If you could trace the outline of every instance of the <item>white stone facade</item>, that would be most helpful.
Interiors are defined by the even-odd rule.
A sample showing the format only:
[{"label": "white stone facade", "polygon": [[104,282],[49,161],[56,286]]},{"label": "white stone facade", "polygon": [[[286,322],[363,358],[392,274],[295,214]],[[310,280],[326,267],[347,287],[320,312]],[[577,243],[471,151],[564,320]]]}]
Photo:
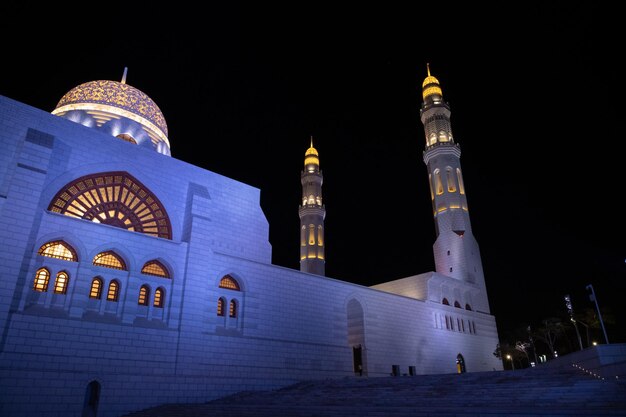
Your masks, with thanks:
[{"label": "white stone facade", "polygon": [[[112,417],[167,402],[203,402],[238,391],[277,388],[300,380],[354,376],[353,346],[361,344],[364,377],[390,376],[396,364],[401,374],[455,373],[457,355],[462,354],[468,372],[499,370],[503,364],[492,354],[498,342],[495,318],[486,311],[442,305],[442,297],[473,305],[487,298],[483,288],[432,272],[370,288],[272,265],[269,226],[259,203],[261,190],[4,97],[0,96],[0,361],[0,415],[8,417],[45,416],[71,417],[85,415],[89,387],[98,386],[97,416]],[[48,211],[52,199],[64,186],[83,176],[120,171],[134,178],[159,199],[171,223],[172,239],[165,239]],[[38,255],[39,247],[53,241],[64,241],[76,251],[77,262]],[[120,284],[118,301],[89,298],[93,278],[99,277],[105,287],[114,279]],[[164,306],[137,305],[140,286],[164,289]],[[105,251],[114,251],[125,263],[126,271],[93,265],[94,256]],[[170,279],[141,273],[142,265],[156,259],[170,272]],[[47,291],[33,291],[33,280],[38,269],[46,267],[52,278]],[[218,299],[236,300],[237,317],[216,315]],[[65,295],[52,292],[54,276],[62,270],[69,278]],[[220,280],[228,274],[238,282],[240,290],[219,288]]]}]

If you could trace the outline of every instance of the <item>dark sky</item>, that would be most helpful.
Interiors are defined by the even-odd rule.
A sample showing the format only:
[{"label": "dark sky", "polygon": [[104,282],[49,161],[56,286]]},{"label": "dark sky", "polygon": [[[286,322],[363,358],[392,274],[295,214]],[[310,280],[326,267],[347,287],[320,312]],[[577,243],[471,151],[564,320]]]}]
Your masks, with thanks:
[{"label": "dark sky", "polygon": [[578,5],[573,2],[528,1],[503,6],[441,2],[343,3],[305,2],[203,5],[203,9],[150,6],[138,12],[125,5],[110,5],[99,14],[61,10],[41,10],[28,2],[0,5],[4,22],[0,27],[3,43],[0,94],[51,112],[65,92],[82,83],[99,79],[121,80],[124,67],[128,67],[127,83],[148,94],[159,106],[167,120],[173,157],[260,188],[261,204],[269,222],[274,264],[298,270],[298,206],[301,194],[300,173],[311,134],[319,154],[324,177],[323,194],[326,207],[326,276],[368,285],[434,270],[432,247],[435,237],[426,171],[422,158],[425,140],[418,114],[427,61],[442,85],[444,98],[451,106],[453,135],[459,144],[473,232],[480,246],[491,308],[502,333],[564,312],[563,296],[570,293],[575,311],[595,307],[585,296],[585,285],[593,284],[600,306],[614,315],[617,323],[607,326],[610,342],[626,342],[622,301],[626,288],[624,202],[624,115],[622,105],[623,47],[618,11],[600,1]]}]

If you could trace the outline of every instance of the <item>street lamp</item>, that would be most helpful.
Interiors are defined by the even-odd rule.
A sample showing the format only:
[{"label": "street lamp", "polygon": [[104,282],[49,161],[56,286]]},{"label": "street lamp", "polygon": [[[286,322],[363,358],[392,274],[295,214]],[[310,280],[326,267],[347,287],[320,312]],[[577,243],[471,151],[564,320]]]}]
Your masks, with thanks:
[{"label": "street lamp", "polygon": [[610,344],[608,338],[600,311],[593,287],[590,283],[589,285],[586,286],[586,289],[591,291],[591,293],[589,296],[590,300],[594,302],[595,304],[599,319],[600,322],[602,327],[605,339],[606,344]]},{"label": "street lamp", "polygon": [[507,353],[506,358],[511,361],[512,370],[515,370],[514,365],[513,359],[511,355]]},{"label": "street lamp", "polygon": [[579,342],[580,350],[583,350],[583,347],[580,334],[578,329],[577,322],[574,317],[573,309],[570,296],[569,297],[569,294],[564,296],[565,301],[568,312],[570,317],[570,321],[573,323],[576,333]]}]

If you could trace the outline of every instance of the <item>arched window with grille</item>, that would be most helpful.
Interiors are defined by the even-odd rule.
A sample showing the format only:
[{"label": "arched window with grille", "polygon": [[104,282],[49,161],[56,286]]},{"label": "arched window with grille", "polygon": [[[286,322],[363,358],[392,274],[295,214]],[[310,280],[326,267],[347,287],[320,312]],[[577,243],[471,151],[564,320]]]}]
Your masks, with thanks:
[{"label": "arched window with grille", "polygon": [[102,252],[96,255],[93,260],[93,265],[109,268],[121,270],[127,270],[127,267],[124,261],[119,255],[112,251],[105,251],[107,252]]},{"label": "arched window with grille", "polygon": [[107,300],[110,301],[117,302],[119,298],[120,289],[120,285],[118,281],[116,280],[112,280],[109,285],[107,295]]},{"label": "arched window with grille", "polygon": [[148,286],[149,285],[142,285],[139,292],[138,300],[138,304],[141,305],[147,306],[150,295],[150,290]]},{"label": "arched window with grille", "polygon": [[238,283],[233,277],[229,275],[225,275],[220,281],[219,288],[224,288],[233,290],[240,291],[240,287]]},{"label": "arched window with grille", "polygon": [[162,263],[157,260],[153,260],[145,263],[141,270],[142,274],[150,275],[155,276],[166,278],[171,278],[170,274],[168,270]]},{"label": "arched window with grille", "polygon": [[46,268],[39,268],[36,273],[33,284],[33,290],[40,292],[46,292],[48,288],[50,273]]},{"label": "arched window with grille", "polygon": [[229,307],[229,317],[234,318],[238,317],[237,316],[237,301],[234,299],[233,298],[230,302]]},{"label": "arched window with grille", "polygon": [[155,291],[154,295],[153,306],[159,308],[163,308],[165,300],[165,291],[162,287],[158,287]]},{"label": "arched window with grille", "polygon": [[225,299],[222,297],[218,299],[217,306],[217,316],[224,316],[225,314]]},{"label": "arched window with grille", "polygon": [[65,242],[61,240],[54,241],[48,242],[41,246],[38,251],[38,254],[42,256],[71,261],[77,262],[78,258],[76,252],[72,246]]},{"label": "arched window with grille", "polygon": [[66,294],[69,282],[69,277],[67,273],[62,271],[58,273],[57,274],[54,286],[54,293],[57,294]]},{"label": "arched window with grille", "polygon": [[101,299],[102,289],[102,280],[97,277],[92,280],[90,290],[89,298],[94,299]]}]

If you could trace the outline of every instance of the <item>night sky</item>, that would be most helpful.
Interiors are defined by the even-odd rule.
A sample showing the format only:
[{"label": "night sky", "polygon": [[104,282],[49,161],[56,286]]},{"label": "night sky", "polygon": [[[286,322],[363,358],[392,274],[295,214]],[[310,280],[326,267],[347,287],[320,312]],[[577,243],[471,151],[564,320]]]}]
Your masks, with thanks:
[{"label": "night sky", "polygon": [[124,67],[128,67],[127,83],[143,91],[158,104],[168,124],[172,156],[259,188],[263,210],[269,222],[274,264],[299,270],[298,209],[301,195],[300,170],[312,135],[324,176],[323,195],[326,208],[326,276],[367,286],[434,270],[432,247],[435,237],[426,167],[422,158],[425,143],[419,110],[427,62],[442,85],[444,100],[450,104],[453,135],[462,150],[461,160],[473,232],[480,246],[490,305],[501,333],[565,312],[563,296],[570,293],[575,311],[594,307],[585,294],[585,285],[593,284],[601,308],[613,314],[617,323],[606,326],[610,342],[626,342],[622,304],[626,288],[626,228],[624,212],[624,115],[621,110],[624,67],[618,62],[623,54],[617,11],[599,1],[583,5],[541,1],[502,6],[433,2],[428,6],[415,2],[339,5],[330,2],[239,5],[204,5],[209,10],[145,8],[141,13],[113,3],[97,17],[94,13],[61,11],[61,20],[40,9],[34,18],[28,2],[0,6],[4,22],[0,27],[3,41],[0,94],[50,112],[65,93],[81,83],[101,79],[121,80]]}]

